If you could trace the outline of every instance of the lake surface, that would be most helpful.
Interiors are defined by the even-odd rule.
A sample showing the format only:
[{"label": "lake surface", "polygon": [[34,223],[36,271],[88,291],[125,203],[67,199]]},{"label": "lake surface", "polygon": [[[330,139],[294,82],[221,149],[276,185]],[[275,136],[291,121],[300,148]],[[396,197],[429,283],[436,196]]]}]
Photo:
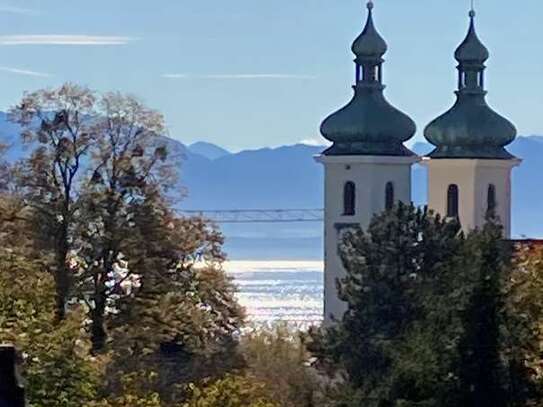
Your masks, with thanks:
[{"label": "lake surface", "polygon": [[271,324],[275,322],[283,321],[301,326],[307,326],[320,323],[322,319],[323,307],[323,261],[228,261],[225,266],[227,273],[233,277],[239,289],[238,298],[240,302],[246,309],[250,321],[256,324]]}]

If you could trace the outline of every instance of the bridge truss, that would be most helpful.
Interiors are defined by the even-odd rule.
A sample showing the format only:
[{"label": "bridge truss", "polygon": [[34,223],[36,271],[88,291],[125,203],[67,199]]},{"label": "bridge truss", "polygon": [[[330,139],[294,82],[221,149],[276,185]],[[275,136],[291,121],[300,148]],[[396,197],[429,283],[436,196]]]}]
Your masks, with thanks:
[{"label": "bridge truss", "polygon": [[179,215],[190,217],[199,216],[210,220],[216,223],[225,224],[269,223],[290,223],[313,222],[322,222],[324,219],[324,209],[256,209],[254,210],[185,210],[179,211]]}]

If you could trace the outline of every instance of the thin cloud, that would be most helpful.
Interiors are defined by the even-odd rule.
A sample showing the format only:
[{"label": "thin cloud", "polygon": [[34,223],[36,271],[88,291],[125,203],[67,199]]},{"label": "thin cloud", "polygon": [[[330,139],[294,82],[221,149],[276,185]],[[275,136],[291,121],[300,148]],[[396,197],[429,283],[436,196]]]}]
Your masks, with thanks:
[{"label": "thin cloud", "polygon": [[36,10],[13,6],[4,5],[0,5],[0,13],[6,13],[24,15],[37,15],[40,13]]},{"label": "thin cloud", "polygon": [[0,66],[0,71],[14,74],[27,76],[36,77],[47,78],[52,76],[52,75],[45,73],[22,69],[8,67],[4,67]]},{"label": "thin cloud", "polygon": [[166,74],[162,75],[163,78],[172,79],[200,79],[223,80],[248,80],[263,79],[304,80],[313,80],[319,78],[314,75],[283,74],[275,73],[264,73],[262,74],[217,74],[203,75],[181,74]]},{"label": "thin cloud", "polygon": [[309,139],[305,139],[300,141],[299,144],[303,144],[303,145],[319,147],[324,146],[328,146],[332,144],[327,140],[319,138],[320,139],[315,138],[311,138]]},{"label": "thin cloud", "polygon": [[109,45],[125,45],[132,41],[136,40],[136,38],[121,36],[102,36],[80,35],[9,35],[7,36],[0,36],[0,45],[8,46],[19,45],[76,45],[80,46]]}]

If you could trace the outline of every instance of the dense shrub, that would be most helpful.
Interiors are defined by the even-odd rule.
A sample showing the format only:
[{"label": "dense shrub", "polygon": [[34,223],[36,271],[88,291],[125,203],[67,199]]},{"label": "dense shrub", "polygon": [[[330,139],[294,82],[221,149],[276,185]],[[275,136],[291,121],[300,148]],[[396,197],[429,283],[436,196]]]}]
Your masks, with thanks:
[{"label": "dense shrub", "polygon": [[280,407],[308,407],[317,406],[316,401],[319,395],[319,381],[314,369],[310,367],[310,356],[305,345],[305,335],[291,329],[285,324],[280,324],[271,329],[259,328],[247,333],[241,341],[241,348],[247,363],[247,369],[250,375],[265,385],[267,390],[273,395],[273,400],[279,403]]},{"label": "dense shrub", "polygon": [[188,402],[183,405],[183,407],[280,407],[281,405],[273,401],[264,385],[252,377],[228,375],[222,379],[200,387],[192,386],[192,396]]}]

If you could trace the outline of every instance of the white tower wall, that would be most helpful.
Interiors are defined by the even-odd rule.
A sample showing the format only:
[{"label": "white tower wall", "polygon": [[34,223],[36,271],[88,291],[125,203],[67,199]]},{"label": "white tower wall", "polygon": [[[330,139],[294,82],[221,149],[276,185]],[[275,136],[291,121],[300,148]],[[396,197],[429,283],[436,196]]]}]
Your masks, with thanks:
[{"label": "white tower wall", "polygon": [[424,159],[424,165],[428,167],[428,204],[429,208],[446,217],[449,185],[457,185],[459,192],[458,216],[463,229],[467,232],[485,225],[488,206],[488,190],[490,185],[494,185],[496,200],[495,214],[504,228],[504,237],[509,238],[511,234],[511,174],[514,167],[519,165],[521,161],[517,159],[504,160],[496,159]]},{"label": "white tower wall", "polygon": [[[391,182],[394,187],[394,200],[411,203],[411,170],[412,164],[418,161],[418,157],[362,156],[326,156],[322,155],[315,158],[325,166],[325,238],[324,309],[324,322],[327,326],[335,320],[341,320],[347,308],[345,303],[338,298],[336,281],[344,277],[345,273],[338,250],[342,232],[350,226],[358,225],[366,230],[373,216],[385,210],[385,192],[387,183]],[[347,182],[353,182],[356,187],[355,216],[344,216],[344,187]]]}]

